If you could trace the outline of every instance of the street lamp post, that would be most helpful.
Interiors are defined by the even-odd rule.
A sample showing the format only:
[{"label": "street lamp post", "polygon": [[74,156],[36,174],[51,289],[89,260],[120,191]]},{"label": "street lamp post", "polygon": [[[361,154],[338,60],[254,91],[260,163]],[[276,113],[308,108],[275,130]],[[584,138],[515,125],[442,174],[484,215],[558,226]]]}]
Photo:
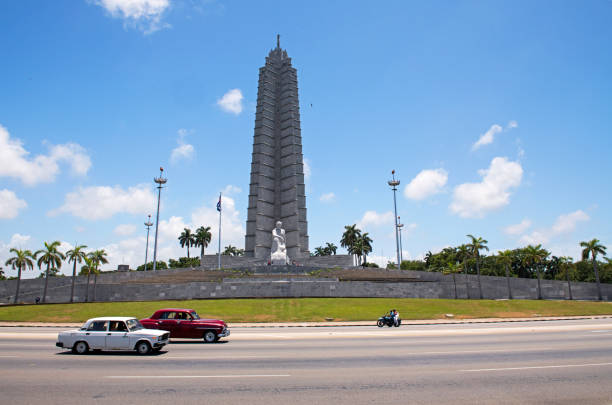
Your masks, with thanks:
[{"label": "street lamp post", "polygon": [[[401,223],[398,223],[397,228],[398,226],[399,234],[399,238],[400,262],[400,266],[397,268],[401,269],[401,263],[403,260],[403,256],[402,237],[402,229],[404,225]],[[398,222],[400,222],[400,217],[398,216],[397,218]]]},{"label": "street lamp post", "polygon": [[148,271],[147,270],[148,250],[149,236],[150,227],[154,224],[151,221],[151,216],[149,213],[148,218],[148,220],[143,224],[146,226],[147,230],[146,246],[145,255],[145,262],[144,271]]},{"label": "street lamp post", "polygon": [[397,187],[400,183],[400,181],[395,179],[395,170],[392,170],[392,180],[388,181],[389,185],[393,191],[394,206],[395,220],[395,230],[396,242],[397,262],[398,270],[401,263],[400,260],[400,253],[398,233],[398,219],[397,214],[396,195]]},{"label": "street lamp post", "polygon": [[160,175],[158,178],[154,178],[154,182],[158,184],[157,189],[158,187],[158,198],[157,209],[156,224],[154,248],[154,259],[153,270],[156,271],[156,262],[157,248],[158,236],[159,214],[160,205],[161,191],[162,187],[163,189],[163,184],[167,183],[167,178],[163,178],[163,167],[160,167]]}]

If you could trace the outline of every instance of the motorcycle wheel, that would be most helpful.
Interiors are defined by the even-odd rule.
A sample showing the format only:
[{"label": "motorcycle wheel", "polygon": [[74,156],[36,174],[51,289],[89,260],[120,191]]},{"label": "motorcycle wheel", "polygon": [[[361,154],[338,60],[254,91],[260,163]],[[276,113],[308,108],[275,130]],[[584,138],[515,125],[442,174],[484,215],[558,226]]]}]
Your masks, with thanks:
[{"label": "motorcycle wheel", "polygon": [[382,320],[378,320],[377,325],[378,327],[382,327],[384,326],[384,322]]}]

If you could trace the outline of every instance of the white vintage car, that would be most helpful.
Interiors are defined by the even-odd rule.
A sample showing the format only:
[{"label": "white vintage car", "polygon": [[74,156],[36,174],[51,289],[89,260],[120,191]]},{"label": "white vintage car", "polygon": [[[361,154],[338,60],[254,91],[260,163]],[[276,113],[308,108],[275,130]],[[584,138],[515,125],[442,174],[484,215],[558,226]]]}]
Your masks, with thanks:
[{"label": "white vintage car", "polygon": [[135,317],[101,317],[90,319],[79,329],[71,330],[59,333],[56,346],[66,349],[70,349],[75,353],[84,354],[90,350],[135,350],[140,354],[147,354],[153,351],[158,351],[169,342],[169,332],[155,329],[145,329]]}]

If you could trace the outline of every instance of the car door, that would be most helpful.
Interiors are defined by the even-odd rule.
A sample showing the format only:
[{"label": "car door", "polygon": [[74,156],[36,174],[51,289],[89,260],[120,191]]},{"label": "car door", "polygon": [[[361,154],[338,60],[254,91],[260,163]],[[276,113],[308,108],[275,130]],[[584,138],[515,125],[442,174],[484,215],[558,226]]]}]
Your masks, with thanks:
[{"label": "car door", "polygon": [[175,337],[189,338],[202,337],[200,336],[196,336],[196,332],[192,317],[188,312],[178,312],[177,315],[177,332]]},{"label": "car door", "polygon": [[106,337],[108,330],[108,326],[109,322],[106,320],[92,321],[85,332],[85,336],[84,338],[88,345],[90,349],[105,349]]},{"label": "car door", "polygon": [[169,331],[171,337],[179,337],[180,334],[177,328],[178,325],[176,317],[177,317],[177,312],[173,311],[169,311],[164,313],[160,316],[159,321],[158,328],[160,329]]},{"label": "car door", "polygon": [[108,350],[126,350],[130,349],[130,342],[128,330],[124,321],[110,321],[109,325],[109,329],[106,335],[105,343]]}]

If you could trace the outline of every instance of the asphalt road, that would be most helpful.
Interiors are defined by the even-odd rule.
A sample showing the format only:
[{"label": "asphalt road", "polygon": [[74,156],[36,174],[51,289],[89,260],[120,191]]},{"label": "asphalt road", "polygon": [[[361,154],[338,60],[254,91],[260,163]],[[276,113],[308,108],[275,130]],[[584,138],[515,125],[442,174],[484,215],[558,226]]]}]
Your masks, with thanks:
[{"label": "asphalt road", "polygon": [[173,341],[162,353],[143,357],[132,353],[96,353],[80,356],[54,347],[58,328],[0,328],[0,404],[75,404],[98,403],[141,404],[289,404],[304,403],[361,404],[366,403],[407,404],[451,403],[456,404],[608,404],[612,403],[612,319],[476,324],[405,326],[399,328],[355,327],[282,328],[234,328],[227,341],[209,345],[193,341]]}]

